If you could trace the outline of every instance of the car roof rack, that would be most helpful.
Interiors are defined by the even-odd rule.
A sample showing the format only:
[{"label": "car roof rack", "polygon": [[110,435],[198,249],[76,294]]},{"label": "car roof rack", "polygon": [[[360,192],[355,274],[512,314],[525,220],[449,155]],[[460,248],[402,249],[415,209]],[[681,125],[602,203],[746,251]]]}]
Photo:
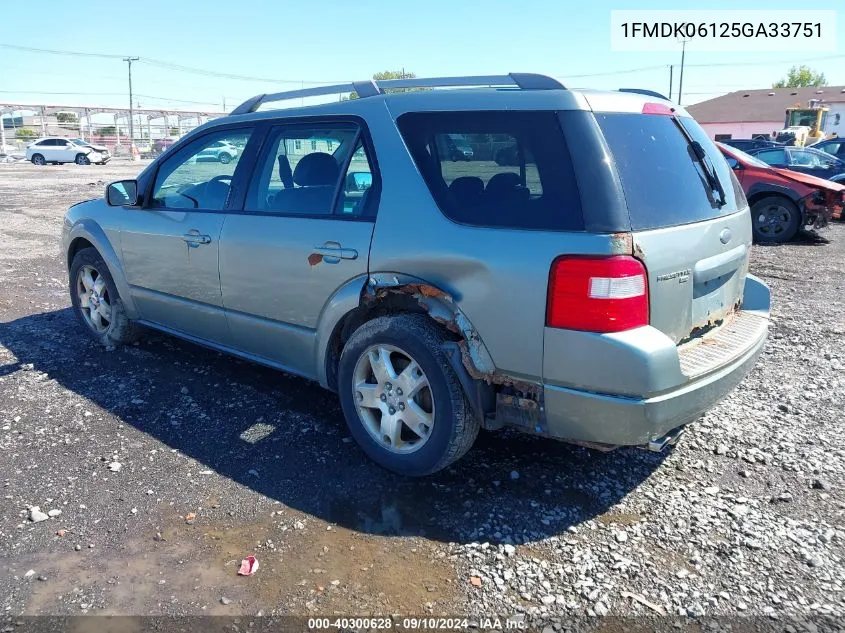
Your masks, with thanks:
[{"label": "car roof rack", "polygon": [[632,88],[621,88],[617,90],[620,92],[634,93],[659,98],[665,100],[669,100],[666,96],[658,92],[646,89]]},{"label": "car roof rack", "polygon": [[370,80],[337,84],[269,94],[259,94],[245,101],[233,110],[230,114],[237,115],[255,112],[260,106],[266,103],[349,92],[356,92],[361,99],[384,94],[387,89],[499,86],[513,87],[525,90],[556,90],[565,89],[564,85],[552,77],[530,73],[511,73],[506,75],[487,75],[454,77],[412,78],[384,80]]}]

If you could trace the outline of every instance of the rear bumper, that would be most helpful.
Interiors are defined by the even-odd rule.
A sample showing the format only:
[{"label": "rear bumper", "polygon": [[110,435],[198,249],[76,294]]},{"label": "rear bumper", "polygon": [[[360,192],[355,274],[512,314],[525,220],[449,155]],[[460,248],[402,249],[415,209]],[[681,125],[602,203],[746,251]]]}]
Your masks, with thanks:
[{"label": "rear bumper", "polygon": [[[578,368],[588,378],[595,370],[586,369],[589,364],[604,364],[602,371],[608,385],[615,385],[630,393],[551,384],[544,384],[544,414],[540,430],[544,435],[583,442],[617,445],[646,445],[693,421],[728,394],[752,369],[764,345],[768,330],[769,290],[761,281],[748,275],[743,310],[738,313],[735,321],[689,347],[662,346],[654,332],[641,332],[625,336],[615,336],[606,341],[595,340],[593,354],[585,357]],[[602,343],[610,348],[601,350]],[[591,347],[582,342],[581,348]]]}]

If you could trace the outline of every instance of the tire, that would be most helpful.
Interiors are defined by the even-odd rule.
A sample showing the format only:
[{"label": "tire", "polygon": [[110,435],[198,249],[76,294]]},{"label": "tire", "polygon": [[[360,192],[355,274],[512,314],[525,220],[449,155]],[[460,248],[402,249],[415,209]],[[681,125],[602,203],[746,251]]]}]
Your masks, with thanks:
[{"label": "tire", "polygon": [[783,243],[792,239],[797,233],[801,220],[801,213],[793,202],[784,196],[768,196],[756,202],[751,208],[751,216],[754,241],[762,243]]},{"label": "tire", "polygon": [[[77,252],[73,259],[70,270],[69,289],[74,312],[83,328],[92,339],[108,348],[134,342],[138,336],[138,327],[128,319],[125,309],[106,264],[95,248],[85,248]],[[78,287],[82,282],[79,274],[84,270],[92,271],[97,274],[92,275],[95,285],[98,279],[102,279],[101,289],[98,293],[100,305],[104,301],[110,309],[111,318],[102,323],[106,326],[98,329],[92,322],[90,316],[92,307],[82,305],[81,291],[86,286]]]},{"label": "tire", "polygon": [[37,153],[32,156],[31,161],[34,165],[42,166],[46,165],[46,161],[43,155]]},{"label": "tire", "polygon": [[81,153],[76,155],[74,162],[78,165],[90,165],[91,163],[90,159],[84,154]]},{"label": "tire", "polygon": [[219,154],[218,159],[221,164],[228,164],[231,162],[232,158],[229,154],[224,152],[224,153]]},{"label": "tire", "polygon": [[[427,316],[416,314],[377,317],[359,327],[348,340],[341,355],[338,370],[339,397],[350,432],[364,452],[379,465],[401,475],[418,477],[437,472],[461,458],[471,447],[479,432],[480,421],[474,416],[458,379],[441,348],[446,336]],[[378,407],[401,407],[401,411],[418,411],[430,405],[430,425],[424,440],[402,422],[398,422],[399,434],[410,437],[410,445],[400,439],[394,446],[386,434],[377,439],[376,435],[384,430],[374,430],[372,421],[382,425],[380,410],[375,407],[368,409],[373,415],[359,413],[361,375],[360,368],[372,369],[368,354],[377,346],[381,349],[390,348],[397,379],[389,400],[383,404],[375,403]],[[400,387],[409,374],[404,374],[399,363],[404,355],[414,361],[428,385],[405,403]],[[373,385],[372,402],[382,387]],[[422,442],[417,449],[413,442]],[[370,378],[376,382],[374,372]]]}]

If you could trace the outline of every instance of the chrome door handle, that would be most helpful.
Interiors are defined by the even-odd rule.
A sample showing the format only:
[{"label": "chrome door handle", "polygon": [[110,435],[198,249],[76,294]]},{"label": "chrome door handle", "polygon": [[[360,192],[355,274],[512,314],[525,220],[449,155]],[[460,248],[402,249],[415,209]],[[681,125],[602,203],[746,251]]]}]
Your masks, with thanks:
[{"label": "chrome door handle", "polygon": [[197,247],[200,245],[209,244],[211,241],[211,237],[208,235],[199,234],[198,232],[194,233],[187,233],[182,236],[183,241],[185,241],[189,247]]},{"label": "chrome door handle", "polygon": [[325,263],[337,263],[342,259],[355,260],[358,256],[358,251],[354,249],[344,248],[338,243],[334,242],[328,242],[323,245],[314,247],[314,253],[322,256]]}]

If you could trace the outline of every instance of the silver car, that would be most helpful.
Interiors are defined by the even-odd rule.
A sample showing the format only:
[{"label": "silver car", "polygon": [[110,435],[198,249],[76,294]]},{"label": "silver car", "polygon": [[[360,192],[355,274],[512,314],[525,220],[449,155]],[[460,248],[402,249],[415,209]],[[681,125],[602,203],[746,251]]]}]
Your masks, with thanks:
[{"label": "silver car", "polygon": [[[480,430],[507,427],[599,448],[641,446],[659,450],[742,380],[754,364],[768,334],[769,288],[748,272],[751,226],[746,198],[717,148],[684,109],[652,93],[571,91],[544,75],[513,74],[501,76],[373,81],[254,97],[227,116],[198,127],[133,179],[108,185],[105,198],[73,205],[64,218],[64,244],[73,306],[85,330],[105,346],[131,342],[141,325],[319,382],[338,394],[351,433],[370,458],[394,472],[420,477],[448,466],[469,450]],[[353,91],[361,98],[286,109],[271,109],[274,103]],[[221,143],[243,149],[228,162],[200,160]],[[470,160],[452,161],[450,139],[457,135],[473,146]]]}]

